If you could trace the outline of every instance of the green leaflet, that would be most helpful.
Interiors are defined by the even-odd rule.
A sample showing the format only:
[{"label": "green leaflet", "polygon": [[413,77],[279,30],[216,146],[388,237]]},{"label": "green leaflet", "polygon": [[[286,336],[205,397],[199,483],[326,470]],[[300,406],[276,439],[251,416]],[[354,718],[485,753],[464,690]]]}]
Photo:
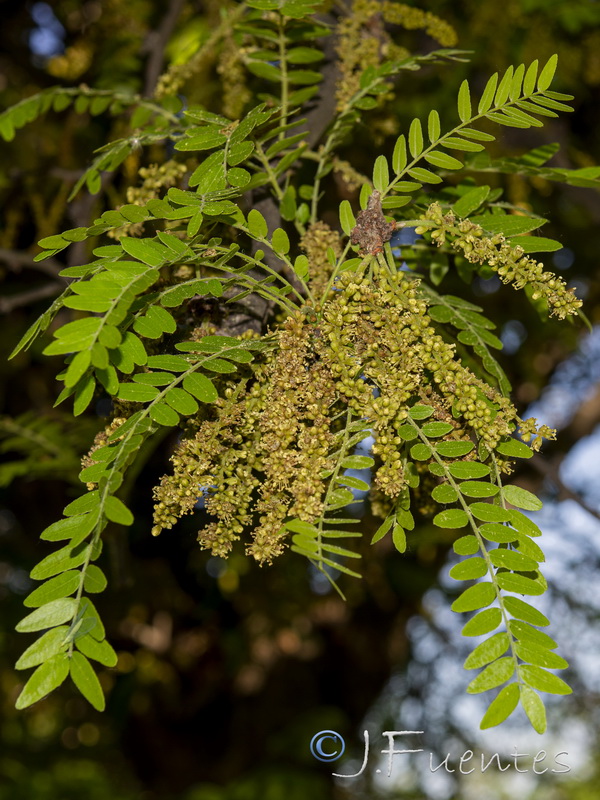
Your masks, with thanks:
[{"label": "green leaflet", "polygon": [[15,669],[26,669],[40,665],[59,653],[65,650],[67,646],[65,642],[66,633],[68,632],[68,627],[64,625],[62,626],[53,628],[40,636],[33,644],[28,647],[15,664]]},{"label": "green leaflet", "polygon": [[104,591],[107,585],[107,581],[106,577],[102,571],[98,566],[91,564],[87,568],[84,580],[84,590],[89,593],[98,593]]},{"label": "green leaflet", "polygon": [[117,656],[111,645],[104,639],[98,640],[88,634],[75,638],[75,644],[76,648],[89,658],[93,659],[105,666],[110,667],[116,666],[117,662]]},{"label": "green leaflet", "polygon": [[16,709],[26,708],[44,697],[63,683],[69,672],[69,661],[66,653],[59,653],[51,657],[37,668],[26,684],[16,701]]},{"label": "green leaflet", "polygon": [[28,595],[23,604],[28,607],[38,607],[57,599],[67,597],[76,591],[80,582],[80,573],[74,570],[63,572],[47,581]]},{"label": "green leaflet", "polygon": [[479,542],[476,536],[471,535],[467,535],[461,537],[454,542],[453,549],[459,555],[472,555],[478,552],[480,548],[479,546]]},{"label": "green leaflet", "polygon": [[506,607],[510,614],[518,619],[523,620],[537,626],[546,626],[550,624],[549,620],[542,613],[526,602],[519,598],[507,597],[504,602]]},{"label": "green leaflet", "polygon": [[512,657],[507,656],[498,659],[489,665],[475,678],[470,683],[467,688],[467,693],[478,693],[492,689],[497,687],[509,680],[515,672],[515,663]]},{"label": "green leaflet", "polygon": [[557,644],[550,636],[534,627],[527,622],[512,620],[509,624],[510,631],[519,639],[531,644],[551,649],[557,648]]},{"label": "green leaflet", "polygon": [[379,541],[387,534],[394,524],[394,520],[393,516],[389,516],[379,527],[373,536],[371,540],[371,544],[374,544]]},{"label": "green leaflet", "polygon": [[514,648],[518,657],[524,661],[536,666],[548,669],[564,669],[568,667],[566,660],[545,648],[531,644],[518,642]]},{"label": "green leaflet", "polygon": [[500,608],[490,608],[480,612],[477,614],[463,626],[462,633],[465,636],[479,636],[483,634],[488,633],[496,629],[500,624],[502,620],[502,614]]},{"label": "green leaflet", "polygon": [[489,582],[483,582],[470,587],[463,591],[461,595],[452,603],[452,610],[458,612],[463,612],[477,610],[491,604],[494,600],[496,595],[493,584]]},{"label": "green leaflet", "polygon": [[18,623],[16,630],[20,632],[26,632],[37,631],[63,624],[71,620],[75,614],[77,606],[76,601],[72,598],[61,598],[45,604],[31,613]]},{"label": "green leaflet", "polygon": [[542,502],[534,495],[528,491],[518,486],[511,485],[503,487],[502,494],[505,500],[513,505],[526,510],[535,511],[542,509]]},{"label": "green leaflet", "polygon": [[34,567],[30,574],[33,579],[42,580],[79,566],[84,563],[90,552],[92,545],[82,542],[74,546],[70,544],[51,554],[46,557]]},{"label": "green leaflet", "polygon": [[373,173],[373,184],[376,190],[383,192],[387,190],[389,183],[390,176],[389,175],[389,168],[387,160],[384,156],[378,156],[375,162]]},{"label": "green leaflet", "polygon": [[534,729],[540,734],[545,732],[546,728],[546,715],[544,706],[542,701],[532,688],[528,686],[520,686],[520,701]]},{"label": "green leaflet", "polygon": [[457,580],[469,580],[483,577],[488,571],[487,565],[484,559],[480,557],[476,557],[465,560],[454,566],[450,571],[449,576]]},{"label": "green leaflet", "polygon": [[113,495],[109,495],[106,499],[104,509],[107,519],[113,522],[127,526],[131,525],[134,519],[132,514],[127,508],[121,500]]},{"label": "green leaflet", "polygon": [[461,196],[459,200],[454,203],[453,210],[458,216],[467,217],[474,211],[478,209],[488,196],[490,192],[490,186],[483,186],[472,189]]},{"label": "green leaflet", "polygon": [[68,539],[77,544],[85,538],[93,529],[97,522],[97,517],[92,513],[84,513],[67,517],[50,525],[40,534],[40,538],[51,541],[57,541]]},{"label": "green leaflet", "polygon": [[448,470],[453,477],[466,480],[485,477],[490,474],[490,469],[487,465],[476,462],[463,461],[465,462],[455,462],[448,465]]},{"label": "green leaflet", "polygon": [[475,648],[468,657],[464,663],[464,669],[472,669],[481,667],[495,660],[504,654],[508,649],[510,645],[510,638],[508,633],[501,632],[493,635]]},{"label": "green leaflet", "polygon": [[524,595],[540,595],[544,593],[544,586],[532,579],[522,575],[507,573],[502,573],[497,576],[497,581],[501,588],[507,591],[517,593]]},{"label": "green leaflet", "polygon": [[448,457],[457,458],[465,455],[472,451],[474,446],[471,442],[445,441],[436,444],[435,448],[437,453],[443,456]]},{"label": "green leaflet", "polygon": [[469,520],[466,512],[461,509],[448,509],[437,514],[434,518],[434,524],[443,528],[460,528],[466,526]]},{"label": "green leaflet", "polygon": [[518,704],[520,696],[519,686],[516,684],[512,684],[503,688],[489,706],[480,724],[480,729],[485,729],[497,726],[510,716]]},{"label": "green leaflet", "polygon": [[495,566],[517,571],[529,571],[536,570],[538,566],[537,562],[533,559],[511,550],[497,548],[490,552],[490,559]]},{"label": "green leaflet", "polygon": [[344,233],[349,236],[356,224],[356,220],[352,211],[349,201],[344,200],[340,203],[339,212],[340,224]]},{"label": "green leaflet", "polygon": [[540,667],[526,664],[520,667],[520,671],[521,675],[525,681],[531,688],[553,694],[565,695],[572,693],[572,690],[562,679]]},{"label": "green leaflet", "polygon": [[99,681],[94,671],[86,657],[81,652],[73,652],[70,661],[69,670],[71,679],[80,692],[90,703],[95,708],[99,711],[104,710],[105,706],[104,695]]}]

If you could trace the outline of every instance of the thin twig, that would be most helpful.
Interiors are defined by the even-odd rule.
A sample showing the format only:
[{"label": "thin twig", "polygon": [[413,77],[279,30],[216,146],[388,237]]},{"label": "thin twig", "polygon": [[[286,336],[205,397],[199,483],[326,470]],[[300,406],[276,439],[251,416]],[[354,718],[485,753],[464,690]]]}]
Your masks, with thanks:
[{"label": "thin twig", "polygon": [[157,30],[151,32],[147,38],[144,49],[150,54],[146,66],[145,76],[144,95],[148,97],[152,96],[159,77],[163,69],[165,48],[174,30],[184,5],[185,0],[171,0],[169,7]]},{"label": "thin twig", "polygon": [[0,261],[4,262],[12,272],[19,272],[21,267],[33,269],[51,276],[55,278],[59,277],[59,272],[64,269],[64,265],[57,261],[51,258],[36,262],[31,254],[27,252],[0,248]]},{"label": "thin twig", "polygon": [[11,312],[16,308],[24,306],[42,299],[56,295],[61,291],[61,285],[57,282],[52,282],[30,290],[7,297],[0,298],[0,313],[6,314]]}]

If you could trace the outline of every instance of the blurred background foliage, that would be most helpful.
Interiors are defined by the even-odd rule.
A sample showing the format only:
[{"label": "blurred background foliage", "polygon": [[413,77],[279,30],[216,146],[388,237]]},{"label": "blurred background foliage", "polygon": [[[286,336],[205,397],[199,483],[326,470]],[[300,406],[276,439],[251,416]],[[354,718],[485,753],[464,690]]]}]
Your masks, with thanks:
[{"label": "blurred background foliage", "polygon": [[[263,570],[239,554],[224,562],[199,551],[194,538],[199,522],[189,518],[158,540],[150,538],[150,489],[164,471],[172,442],[165,438],[138,475],[134,504],[136,522],[128,539],[119,531],[106,532],[106,559],[113,587],[101,600],[109,638],[119,652],[118,668],[102,676],[109,695],[107,711],[99,715],[66,688],[24,713],[13,710],[22,679],[12,668],[23,645],[13,631],[30,587],[29,570],[46,552],[38,533],[58,516],[66,501],[77,494],[78,459],[109,409],[101,403],[83,420],[52,408],[57,393],[54,360],[40,357],[41,344],[7,362],[12,347],[61,286],[60,262],[33,262],[37,239],[86,223],[120,201],[141,167],[169,158],[162,144],[132,153],[98,196],[81,192],[69,206],[66,197],[96,148],[121,134],[122,121],[71,110],[48,114],[0,150],[0,369],[2,373],[0,435],[0,597],[3,609],[0,637],[0,800],[306,800],[377,798],[506,798],[517,792],[530,800],[587,800],[597,796],[598,679],[593,667],[598,648],[598,602],[594,595],[599,553],[600,375],[598,333],[539,319],[525,298],[491,280],[478,280],[474,289],[487,316],[497,321],[505,347],[502,362],[512,382],[520,415],[531,405],[541,422],[557,426],[560,434],[514,478],[545,498],[551,601],[563,622],[555,634],[573,664],[574,695],[550,706],[550,732],[532,741],[520,738],[518,719],[507,744],[498,732],[482,734],[474,728],[473,697],[449,707],[464,690],[460,635],[439,598],[454,589],[445,577],[449,541],[428,524],[416,531],[404,557],[385,545],[365,553],[363,581],[346,582],[346,605],[291,553]],[[163,69],[192,63],[181,94],[220,113],[246,102],[245,76],[227,41],[195,55],[235,3],[212,0],[62,0],[15,3],[0,3],[0,108],[57,83],[151,94]],[[530,132],[505,128],[491,155],[506,157],[545,143],[561,143],[552,165],[583,168],[600,162],[600,3],[590,0],[430,0],[424,5],[457,31],[457,46],[472,51],[470,63],[406,74],[387,110],[370,112],[340,156],[365,173],[411,118],[435,107],[451,116],[458,86],[466,75],[476,91],[496,69],[560,54],[556,90],[574,94],[575,113]],[[346,738],[351,759],[361,760],[361,732],[364,728],[425,730],[424,746],[436,754],[474,749],[509,753],[516,740],[529,752],[569,750],[573,770],[565,775],[523,776],[521,785],[506,774],[440,776],[414,764],[386,783],[375,775],[376,758],[361,779],[333,782],[330,765],[316,763],[307,747],[314,732],[334,728]],[[518,175],[473,174],[474,180],[505,188],[505,199],[550,218],[547,234],[565,245],[547,263],[577,287],[593,325],[600,323],[600,277],[597,259],[600,197],[591,191]],[[392,29],[397,46],[424,53],[435,46],[425,32]],[[560,545],[564,535],[578,543],[580,558],[569,561]],[[444,289],[462,295],[468,287],[449,275]],[[35,419],[35,435],[24,442],[18,430]],[[86,256],[75,244],[66,256],[75,264]],[[364,518],[366,539],[377,522]]]}]

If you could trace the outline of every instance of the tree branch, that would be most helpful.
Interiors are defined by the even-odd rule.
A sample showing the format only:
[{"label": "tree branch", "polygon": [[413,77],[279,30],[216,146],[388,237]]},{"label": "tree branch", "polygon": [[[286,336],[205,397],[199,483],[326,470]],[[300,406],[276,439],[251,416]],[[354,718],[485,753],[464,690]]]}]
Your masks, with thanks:
[{"label": "tree branch", "polygon": [[144,50],[150,53],[146,67],[144,89],[144,96],[149,97],[153,94],[155,87],[164,65],[164,51],[167,43],[176,25],[184,5],[185,0],[171,0],[168,10],[157,29],[149,34],[144,45]]},{"label": "tree branch", "polygon": [[20,268],[23,267],[34,269],[55,278],[59,278],[59,273],[65,266],[51,258],[38,262],[35,261],[32,255],[26,252],[0,248],[0,261],[4,262],[11,271],[16,272],[21,272]]},{"label": "tree branch", "polygon": [[0,298],[0,313],[8,314],[16,308],[27,305],[36,301],[42,299],[56,295],[61,291],[61,285],[57,282],[52,282],[36,288],[7,297]]}]

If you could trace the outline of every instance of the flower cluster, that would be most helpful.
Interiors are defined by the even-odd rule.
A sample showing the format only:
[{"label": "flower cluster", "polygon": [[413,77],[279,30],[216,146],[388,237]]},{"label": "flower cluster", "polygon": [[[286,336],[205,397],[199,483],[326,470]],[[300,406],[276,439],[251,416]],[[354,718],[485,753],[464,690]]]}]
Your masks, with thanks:
[{"label": "flower cluster", "polygon": [[338,111],[344,111],[350,99],[360,90],[360,74],[369,66],[378,66],[382,59],[381,47],[388,40],[383,28],[381,17],[381,3],[376,0],[354,0],[350,13],[338,26],[339,35],[336,48],[339,60],[340,77],[337,84],[336,97]]},{"label": "flower cluster", "polygon": [[336,258],[340,257],[342,251],[341,238],[339,232],[332,230],[325,222],[317,221],[309,226],[300,241],[300,247],[306,253],[309,263],[309,287],[314,296],[320,297],[325,289],[331,276],[333,267],[327,256],[327,251],[330,247]]},{"label": "flower cluster", "polygon": [[[183,164],[173,160],[169,160],[160,165],[154,164],[140,168],[138,173],[142,180],[141,185],[128,187],[126,195],[127,203],[139,205],[144,205],[150,200],[158,196],[161,190],[175,186],[187,171],[187,167]],[[143,223],[130,223],[114,229],[108,232],[108,236],[117,239],[127,236],[133,236],[140,235],[143,230]]]},{"label": "flower cluster", "polygon": [[496,272],[504,283],[512,283],[517,290],[529,285],[533,288],[532,299],[536,300],[542,298],[546,300],[550,309],[550,313],[562,319],[571,314],[576,314],[583,302],[576,297],[573,289],[567,289],[566,284],[553,273],[544,269],[543,263],[525,255],[522,247],[513,245],[501,234],[487,235],[482,227],[468,219],[458,220],[452,211],[444,213],[439,203],[432,203],[421,218],[434,226],[425,225],[417,228],[416,233],[428,232],[439,247],[447,243],[472,263],[486,264]]},{"label": "flower cluster", "polygon": [[423,30],[443,47],[452,47],[456,45],[458,37],[453,27],[448,23],[431,12],[403,4],[386,0],[383,4],[382,13],[387,22],[401,26],[407,30]]},{"label": "flower cluster", "polygon": [[384,59],[394,59],[399,60],[408,56],[409,51],[393,42],[385,27],[386,23],[400,26],[408,30],[422,29],[444,47],[451,47],[456,44],[457,36],[453,28],[431,12],[387,0],[354,0],[349,15],[338,25],[339,35],[337,46],[340,72],[336,95],[338,111],[344,111],[349,100],[360,88],[360,75],[369,66],[379,66]]},{"label": "flower cluster", "polygon": [[[473,432],[491,449],[513,429],[516,413],[509,401],[474,375],[455,358],[454,346],[446,342],[436,331],[428,315],[426,302],[417,296],[418,282],[399,273],[394,275],[384,266],[378,264],[373,267],[372,277],[343,274],[339,282],[339,292],[324,308],[321,328],[329,343],[326,359],[337,378],[339,390],[355,413],[372,421],[376,442],[372,451],[383,461],[376,475],[376,485],[389,496],[396,496],[405,486],[403,459],[405,442],[399,432],[407,418],[410,401],[417,399],[435,407],[437,418],[452,422],[455,431],[450,438],[468,438]],[[449,409],[454,409],[462,424],[452,417]]]},{"label": "flower cluster", "polygon": [[174,475],[164,476],[155,491],[155,534],[172,526],[179,517],[192,511],[202,490],[206,497],[205,509],[217,518],[198,533],[198,539],[202,547],[211,549],[214,555],[225,556],[245,529],[251,529],[251,540],[246,551],[262,563],[280,554],[284,545],[283,522],[290,514],[310,522],[322,515],[325,486],[320,474],[328,465],[328,455],[334,437],[330,430],[329,409],[337,399],[332,377],[321,363],[315,360],[312,348],[315,327],[299,312],[286,320],[278,334],[278,351],[255,371],[251,382],[228,385],[222,398],[216,404],[216,418],[202,421],[195,435],[183,439],[172,459]]},{"label": "flower cluster", "polygon": [[[285,521],[291,517],[314,524],[324,517],[329,476],[336,468],[346,412],[364,421],[376,438],[372,451],[376,459],[372,510],[386,511],[412,491],[413,508],[426,516],[435,510],[430,498],[435,479],[428,470],[428,457],[415,461],[410,457],[415,435],[408,411],[416,402],[433,408],[433,419],[450,424],[445,441],[479,441],[490,452],[519,426],[526,442],[532,439],[534,449],[554,432],[532,419],[522,423],[510,401],[457,360],[455,348],[438,333],[415,277],[394,270],[381,254],[364,258],[356,272],[343,272],[322,305],[304,306],[287,317],[276,333],[277,347],[244,369],[237,382],[225,377],[220,399],[192,424],[171,458],[175,470],[155,487],[155,534],[173,525],[179,517],[194,510],[201,493],[212,520],[197,534],[200,545],[218,556],[227,556],[235,541],[248,534],[245,551],[261,563],[269,562],[283,551],[286,543]],[[321,222],[311,227],[303,240],[313,269],[326,246],[334,247],[336,234]],[[510,463],[500,458],[498,462],[502,472],[510,471]],[[468,460],[479,457],[473,452],[465,456]]]},{"label": "flower cluster", "polygon": [[347,161],[334,157],[333,160],[333,170],[334,176],[340,180],[344,188],[348,192],[354,192],[361,188],[363,184],[370,184],[369,178],[359,172]]},{"label": "flower cluster", "polygon": [[246,84],[247,73],[244,67],[242,52],[231,35],[225,41],[221,50],[217,65],[217,71],[221,78],[222,98],[222,106],[223,114],[232,119],[240,118],[245,107],[251,98],[251,93]]}]

